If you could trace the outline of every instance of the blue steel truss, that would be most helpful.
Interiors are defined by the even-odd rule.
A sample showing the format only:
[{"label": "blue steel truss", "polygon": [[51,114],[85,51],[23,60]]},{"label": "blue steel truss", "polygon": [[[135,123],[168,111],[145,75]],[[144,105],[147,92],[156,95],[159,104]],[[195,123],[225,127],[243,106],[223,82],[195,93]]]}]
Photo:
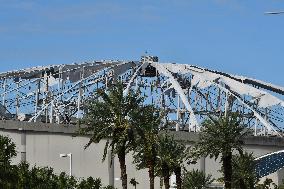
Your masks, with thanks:
[{"label": "blue steel truss", "polygon": [[280,151],[274,152],[260,157],[255,159],[255,163],[256,163],[255,167],[255,171],[257,175],[258,178],[261,178],[266,176],[279,170],[284,167],[284,150],[282,150]]}]

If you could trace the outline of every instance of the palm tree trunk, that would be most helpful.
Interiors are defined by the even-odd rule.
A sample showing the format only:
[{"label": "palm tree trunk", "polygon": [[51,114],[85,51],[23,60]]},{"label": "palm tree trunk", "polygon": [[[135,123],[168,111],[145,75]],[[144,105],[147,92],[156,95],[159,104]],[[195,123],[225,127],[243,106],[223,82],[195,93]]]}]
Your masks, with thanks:
[{"label": "palm tree trunk", "polygon": [[154,165],[153,161],[150,160],[148,163],[148,170],[149,168],[148,172],[150,181],[150,189],[154,189],[154,176],[155,178],[154,173]]},{"label": "palm tree trunk", "polygon": [[169,189],[170,187],[169,178],[170,178],[169,174],[167,175],[165,175],[163,179],[164,179],[164,181],[165,189]]},{"label": "palm tree trunk", "polygon": [[248,188],[250,189],[254,189],[254,185],[255,185],[253,181],[249,181],[249,185]]},{"label": "palm tree trunk", "polygon": [[245,184],[244,179],[241,178],[239,181],[239,185],[241,189],[247,189],[247,188]]},{"label": "palm tree trunk", "polygon": [[174,172],[176,176],[176,183],[177,189],[181,189],[182,182],[181,177],[181,167],[176,167],[174,171]]},{"label": "palm tree trunk", "polygon": [[120,165],[121,173],[122,187],[123,189],[127,189],[127,175],[126,170],[125,155],[125,148],[123,148],[123,150],[122,148],[118,154],[118,157]]},{"label": "palm tree trunk", "polygon": [[162,172],[164,181],[165,189],[169,189],[170,187],[169,178],[170,180],[169,168],[167,164],[165,163],[163,163],[162,168]]},{"label": "palm tree trunk", "polygon": [[228,153],[223,153],[222,156],[222,160],[224,171],[224,175],[225,189],[231,189],[232,173],[232,152]]}]

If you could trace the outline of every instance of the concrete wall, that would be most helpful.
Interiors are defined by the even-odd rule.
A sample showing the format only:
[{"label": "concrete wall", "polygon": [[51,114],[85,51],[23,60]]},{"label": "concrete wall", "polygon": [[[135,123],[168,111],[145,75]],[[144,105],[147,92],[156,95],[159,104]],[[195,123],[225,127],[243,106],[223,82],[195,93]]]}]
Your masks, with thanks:
[{"label": "concrete wall", "polygon": [[[84,145],[88,143],[89,137],[72,137],[77,129],[76,126],[69,125],[63,125],[21,122],[13,121],[0,121],[0,134],[9,136],[16,143],[18,153],[17,157],[13,159],[13,163],[18,163],[22,160],[25,159],[32,165],[53,167],[55,172],[59,173],[63,171],[67,173],[69,172],[69,158],[59,158],[59,153],[72,153],[73,159],[73,174],[77,177],[86,177],[91,176],[96,178],[98,177],[102,179],[103,183],[107,184],[114,178],[112,178],[110,166],[107,158],[102,164],[103,148],[104,150],[105,140],[98,144],[93,144],[84,151]],[[244,147],[245,151],[253,152],[256,157],[269,153],[283,149],[284,145],[284,140],[280,138],[252,137],[246,139]],[[147,170],[143,170],[137,171],[132,163],[133,160],[131,154],[128,154],[126,159],[127,167],[128,179],[134,178],[140,183],[137,188],[148,188],[148,174]],[[188,166],[188,169],[205,169],[207,174],[212,174],[214,178],[218,178],[221,176],[219,171],[220,167],[219,160],[215,161],[214,159],[206,158],[204,161],[200,160],[197,164]],[[194,133],[175,132],[175,137],[179,140],[186,142],[188,146],[192,145],[192,142],[198,140],[198,135]],[[120,175],[120,171],[118,159],[114,158],[114,169],[115,187],[121,188],[121,181],[119,179]],[[283,170],[281,170],[269,176],[277,183],[282,181],[284,174]],[[159,185],[159,180],[157,177],[156,182],[157,189]]]}]

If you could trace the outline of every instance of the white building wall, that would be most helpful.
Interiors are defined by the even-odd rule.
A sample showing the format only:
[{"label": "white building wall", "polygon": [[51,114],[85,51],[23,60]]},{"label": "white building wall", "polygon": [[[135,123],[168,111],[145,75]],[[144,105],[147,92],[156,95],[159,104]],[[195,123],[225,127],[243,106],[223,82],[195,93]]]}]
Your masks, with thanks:
[{"label": "white building wall", "polygon": [[[85,150],[84,147],[87,143],[89,139],[88,137],[72,137],[72,134],[49,132],[42,132],[26,131],[26,159],[31,165],[52,167],[57,174],[63,171],[67,173],[69,172],[69,158],[60,158],[59,153],[72,153],[73,157],[73,175],[79,178],[91,176],[95,178],[101,178],[104,184],[109,184],[109,178],[108,159],[102,163],[103,152],[105,140],[98,144],[93,144]],[[131,154],[128,154],[126,161],[127,165],[128,183],[131,178],[135,178],[140,184],[136,188],[141,189],[149,188],[148,170],[141,170],[137,171],[135,167],[132,163],[133,160]],[[246,151],[253,152],[256,157],[275,151],[281,150],[281,147],[273,146],[252,145],[243,146]],[[220,167],[219,160],[211,159],[208,156],[205,160],[205,170],[207,174],[211,174],[215,178],[219,178],[221,175],[219,171]],[[21,141],[21,131],[15,130],[8,130],[0,129],[0,134],[9,136],[16,143],[18,152],[20,151]],[[119,163],[117,158],[115,158],[114,163],[115,169],[114,173],[115,181],[115,187],[121,188],[120,173]],[[282,170],[269,176],[271,178],[277,183],[281,183],[284,175]],[[187,166],[188,169],[200,169],[200,161],[196,164]],[[16,158],[13,159],[13,163],[19,163],[21,158],[19,153]],[[159,178],[155,178],[156,187],[159,188]]]}]

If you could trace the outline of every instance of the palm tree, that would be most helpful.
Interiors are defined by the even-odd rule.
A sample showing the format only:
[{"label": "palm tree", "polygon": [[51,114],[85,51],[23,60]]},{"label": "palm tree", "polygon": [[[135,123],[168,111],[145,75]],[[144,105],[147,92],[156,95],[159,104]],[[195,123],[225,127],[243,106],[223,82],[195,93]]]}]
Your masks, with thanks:
[{"label": "palm tree", "polygon": [[189,148],[187,148],[184,144],[179,142],[174,139],[174,137],[166,133],[167,134],[160,134],[159,138],[158,159],[157,170],[158,175],[162,176],[164,181],[165,187],[167,189],[170,187],[169,182],[170,175],[174,172],[176,177],[176,185],[177,189],[181,189],[182,185],[181,171],[183,167],[183,163],[189,158],[188,153],[189,155]]},{"label": "palm tree", "polygon": [[207,175],[203,172],[198,170],[194,170],[194,169],[184,174],[183,189],[200,189],[209,188],[209,185],[215,180],[210,177],[212,177],[211,175]]},{"label": "palm tree", "polygon": [[138,182],[137,182],[135,178],[132,178],[129,183],[133,185],[134,187],[134,189],[136,189],[136,186],[140,183]]},{"label": "palm tree", "polygon": [[228,113],[228,115],[217,118],[209,117],[210,119],[205,120],[203,123],[202,131],[200,135],[200,139],[197,143],[193,151],[193,155],[197,157],[206,156],[217,159],[221,154],[221,161],[223,168],[224,184],[225,182],[225,189],[231,189],[232,181],[232,153],[234,149],[239,150],[237,151],[242,152],[242,145],[243,143],[242,138],[244,134],[244,129],[245,127],[241,125],[241,120],[238,114],[234,113]]},{"label": "palm tree", "polygon": [[100,178],[93,179],[92,177],[88,177],[87,179],[84,179],[78,184],[77,189],[101,189],[102,187],[102,183]]},{"label": "palm tree", "polygon": [[11,159],[17,155],[16,149],[16,145],[15,144],[9,137],[0,135],[0,166],[7,166],[11,164]]},{"label": "palm tree", "polygon": [[233,188],[240,189],[253,189],[258,181],[257,176],[255,172],[255,167],[254,158],[252,153],[245,152],[238,155],[233,155],[232,162],[233,173],[232,176],[233,184]]},{"label": "palm tree", "polygon": [[134,163],[136,163],[136,167],[138,170],[141,169],[148,168],[148,172],[150,183],[150,189],[154,189],[154,180],[155,176],[154,173],[154,169],[157,163],[158,138],[159,127],[161,123],[161,113],[156,109],[152,106],[145,106],[136,111],[132,113],[136,114],[131,117],[135,118],[131,121],[136,125],[137,137],[137,145],[134,149]]},{"label": "palm tree", "polygon": [[122,188],[127,189],[127,176],[125,158],[126,154],[135,142],[134,137],[134,127],[129,121],[131,118],[131,112],[136,110],[144,100],[138,95],[140,94],[130,91],[125,96],[123,93],[123,87],[122,83],[117,83],[109,87],[107,92],[103,90],[99,89],[95,92],[97,98],[90,100],[86,107],[86,114],[84,115],[83,122],[87,126],[80,128],[79,133],[82,134],[91,134],[91,137],[85,148],[89,147],[92,143],[99,143],[103,139],[107,140],[104,150],[103,161],[105,160],[107,154],[107,150],[110,149],[112,157],[117,153],[119,161],[121,170]]},{"label": "palm tree", "polygon": [[187,160],[188,160],[189,156],[189,148],[185,148],[187,147],[182,143],[176,141],[172,139],[172,145],[171,156],[172,154],[171,162],[171,166],[176,177],[176,183],[177,189],[181,189],[182,187],[182,178],[181,171],[183,167],[183,163]]},{"label": "palm tree", "polygon": [[11,165],[12,158],[16,156],[17,154],[16,150],[16,146],[15,144],[9,137],[0,135],[0,188],[9,188],[11,184],[12,183],[16,181],[15,174],[13,170],[14,168],[15,167]]},{"label": "palm tree", "polygon": [[161,176],[163,179],[165,187],[165,189],[169,189],[170,187],[170,183],[169,181],[172,170],[171,164],[172,158],[171,152],[172,148],[171,141],[172,143],[171,137],[166,134],[164,135],[160,135],[159,138],[158,160],[157,170],[157,174]]}]

